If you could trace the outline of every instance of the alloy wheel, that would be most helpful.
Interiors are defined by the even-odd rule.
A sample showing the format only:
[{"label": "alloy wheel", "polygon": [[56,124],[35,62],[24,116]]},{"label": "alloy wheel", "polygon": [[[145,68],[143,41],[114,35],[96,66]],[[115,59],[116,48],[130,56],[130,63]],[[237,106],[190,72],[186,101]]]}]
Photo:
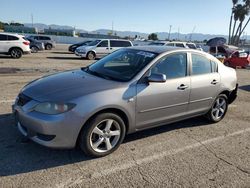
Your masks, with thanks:
[{"label": "alloy wheel", "polygon": [[226,99],[222,97],[219,97],[214,104],[212,110],[212,115],[215,120],[217,120],[221,118],[222,118],[225,113],[227,104],[226,103]]},{"label": "alloy wheel", "polygon": [[95,126],[91,133],[90,138],[90,145],[94,151],[98,152],[99,153],[110,151],[112,149],[116,146],[120,138],[121,132],[121,128],[118,122],[112,119],[105,119]]}]

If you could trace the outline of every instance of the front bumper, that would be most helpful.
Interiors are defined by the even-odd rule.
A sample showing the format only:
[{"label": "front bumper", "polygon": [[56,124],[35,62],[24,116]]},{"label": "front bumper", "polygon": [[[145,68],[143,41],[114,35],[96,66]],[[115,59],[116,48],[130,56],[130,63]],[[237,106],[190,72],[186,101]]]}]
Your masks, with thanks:
[{"label": "front bumper", "polygon": [[70,111],[62,114],[56,115],[49,115],[40,113],[33,111],[27,110],[31,108],[38,103],[32,101],[22,107],[18,106],[15,103],[12,107],[14,116],[15,116],[15,120],[18,130],[25,136],[37,143],[44,146],[54,148],[71,148],[75,147],[78,135],[80,131],[82,123],[81,118],[74,111]]},{"label": "front bumper", "polygon": [[75,51],[75,55],[82,57],[86,57],[86,52],[81,52]]}]

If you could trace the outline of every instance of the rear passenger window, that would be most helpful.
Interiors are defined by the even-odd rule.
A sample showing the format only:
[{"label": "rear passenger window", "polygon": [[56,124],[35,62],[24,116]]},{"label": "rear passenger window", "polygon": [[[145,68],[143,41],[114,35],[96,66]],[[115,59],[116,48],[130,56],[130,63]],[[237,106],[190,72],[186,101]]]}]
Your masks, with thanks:
[{"label": "rear passenger window", "polygon": [[111,40],[110,43],[111,47],[126,47],[131,46],[131,43],[127,41],[121,41],[115,40]]},{"label": "rear passenger window", "polygon": [[167,46],[174,46],[174,43],[169,43],[167,44],[165,45]]},{"label": "rear passenger window", "polygon": [[186,53],[177,53],[175,54],[166,56],[159,60],[157,64],[151,69],[151,74],[165,74],[168,80],[169,79],[184,77],[187,75],[187,57]]},{"label": "rear passenger window", "polygon": [[7,35],[0,34],[0,41],[7,41]]},{"label": "rear passenger window", "polygon": [[20,40],[18,38],[18,37],[8,35],[8,41]]},{"label": "rear passenger window", "polygon": [[176,43],[176,45],[175,43],[176,47],[180,47],[184,48],[184,45],[180,43]]},{"label": "rear passenger window", "polygon": [[207,58],[203,56],[196,54],[192,54],[192,75],[196,75],[205,74],[211,73],[212,71],[211,61]]}]

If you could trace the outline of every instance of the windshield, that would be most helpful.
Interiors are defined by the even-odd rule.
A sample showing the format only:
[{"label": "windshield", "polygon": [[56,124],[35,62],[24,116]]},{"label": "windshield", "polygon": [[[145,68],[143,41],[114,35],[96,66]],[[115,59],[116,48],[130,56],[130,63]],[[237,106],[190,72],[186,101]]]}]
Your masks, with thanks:
[{"label": "windshield", "polygon": [[101,40],[95,40],[91,42],[87,45],[90,46],[94,46],[98,44]]},{"label": "windshield", "polygon": [[149,63],[158,55],[155,53],[140,50],[130,49],[121,49],[105,57],[93,64],[88,67],[85,71],[91,74],[108,79],[119,81],[128,81],[130,80],[136,75]]}]

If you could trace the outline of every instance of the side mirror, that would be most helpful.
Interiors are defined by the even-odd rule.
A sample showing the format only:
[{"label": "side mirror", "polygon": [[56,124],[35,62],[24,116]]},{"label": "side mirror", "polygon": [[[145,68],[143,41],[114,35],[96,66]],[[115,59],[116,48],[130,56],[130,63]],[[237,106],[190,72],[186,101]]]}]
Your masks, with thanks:
[{"label": "side mirror", "polygon": [[147,82],[156,82],[161,83],[166,82],[166,75],[164,74],[154,74],[154,73],[150,75],[147,80],[149,81]]}]

